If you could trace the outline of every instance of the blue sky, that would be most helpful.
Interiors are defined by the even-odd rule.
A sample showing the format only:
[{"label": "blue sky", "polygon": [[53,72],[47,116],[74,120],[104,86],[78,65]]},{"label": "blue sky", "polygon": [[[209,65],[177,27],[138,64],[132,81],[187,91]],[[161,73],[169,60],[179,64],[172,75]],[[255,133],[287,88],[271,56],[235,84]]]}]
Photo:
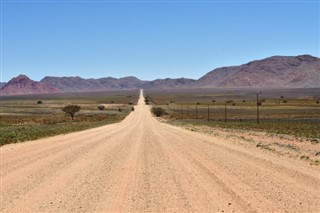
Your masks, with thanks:
[{"label": "blue sky", "polygon": [[60,1],[18,1],[2,0],[1,4],[2,40],[2,54],[1,81],[6,81],[22,73],[35,80],[40,80],[45,76],[79,76],[87,78],[135,76],[144,80],[169,77],[171,78],[184,77],[197,79],[211,70],[218,67],[243,64],[251,60],[264,58],[275,55],[290,55],[309,54],[319,57],[319,1],[163,1]]}]

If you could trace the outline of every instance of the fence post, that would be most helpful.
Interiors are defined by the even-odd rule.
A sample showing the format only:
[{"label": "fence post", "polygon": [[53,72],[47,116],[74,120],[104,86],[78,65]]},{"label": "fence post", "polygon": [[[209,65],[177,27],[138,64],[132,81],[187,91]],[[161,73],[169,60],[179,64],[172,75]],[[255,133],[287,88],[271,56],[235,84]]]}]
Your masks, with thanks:
[{"label": "fence post", "polygon": [[227,102],[225,102],[225,124],[227,121]]},{"label": "fence post", "polygon": [[183,108],[183,105],[181,105],[182,115],[182,119],[184,114]]},{"label": "fence post", "polygon": [[258,93],[256,94],[257,98],[257,124],[259,124],[260,123],[259,118],[259,94]]},{"label": "fence post", "polygon": [[188,106],[187,104],[186,109],[187,118],[189,118],[189,104]]}]

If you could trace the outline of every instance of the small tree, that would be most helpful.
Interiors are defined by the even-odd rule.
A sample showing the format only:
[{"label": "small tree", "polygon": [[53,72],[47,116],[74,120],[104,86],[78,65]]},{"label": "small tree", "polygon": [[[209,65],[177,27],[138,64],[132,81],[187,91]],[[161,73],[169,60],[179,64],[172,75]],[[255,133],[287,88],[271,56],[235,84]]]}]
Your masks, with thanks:
[{"label": "small tree", "polygon": [[158,117],[159,117],[165,114],[165,109],[164,109],[160,107],[153,107],[151,110],[152,113]]},{"label": "small tree", "polygon": [[64,111],[65,113],[70,115],[72,120],[74,119],[74,116],[76,112],[80,111],[81,107],[78,105],[67,105],[69,106],[64,106],[66,107],[62,108],[63,113]]}]

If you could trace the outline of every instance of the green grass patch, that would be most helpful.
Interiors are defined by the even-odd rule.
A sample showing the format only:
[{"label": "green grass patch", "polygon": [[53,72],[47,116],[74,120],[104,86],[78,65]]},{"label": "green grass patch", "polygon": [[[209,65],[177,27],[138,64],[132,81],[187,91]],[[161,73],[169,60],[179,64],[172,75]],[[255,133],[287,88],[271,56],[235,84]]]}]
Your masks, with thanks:
[{"label": "green grass patch", "polygon": [[68,133],[87,129],[96,127],[107,124],[112,123],[112,121],[102,121],[98,122],[81,122],[53,124],[40,125],[38,124],[30,125],[32,124],[17,126],[13,126],[5,127],[0,129],[0,144],[1,146],[5,144],[21,142],[29,140],[33,140],[45,137]]},{"label": "green grass patch", "polygon": [[24,141],[33,140],[45,137],[68,133],[87,129],[96,127],[121,121],[128,113],[126,112],[121,115],[97,115],[89,116],[81,115],[77,117],[75,121],[71,122],[68,117],[50,118],[42,118],[27,120],[27,118],[24,118],[24,122],[16,123],[16,119],[13,120],[14,122],[10,124],[0,124],[0,146],[11,143],[23,142]]}]

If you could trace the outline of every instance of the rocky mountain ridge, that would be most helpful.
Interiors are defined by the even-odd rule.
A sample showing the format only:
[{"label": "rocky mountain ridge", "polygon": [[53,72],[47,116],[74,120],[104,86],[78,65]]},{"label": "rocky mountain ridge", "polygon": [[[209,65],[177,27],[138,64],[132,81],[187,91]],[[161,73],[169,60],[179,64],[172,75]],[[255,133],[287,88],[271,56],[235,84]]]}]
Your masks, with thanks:
[{"label": "rocky mountain ridge", "polygon": [[238,66],[223,67],[212,70],[198,80],[183,78],[172,79],[168,78],[164,79],[158,79],[151,81],[143,81],[133,76],[116,79],[118,78],[108,77],[96,79],[86,79],[79,77],[56,77],[46,76],[39,82],[34,81],[23,75],[14,78],[0,88],[1,94],[5,95],[28,94],[51,93],[86,92],[117,90],[140,89],[138,88],[149,89],[173,89],[196,88],[289,88],[298,88],[313,87],[320,88],[320,58],[307,55],[302,55],[298,56],[275,56],[259,60],[252,61],[248,63]]},{"label": "rocky mountain ridge", "polygon": [[11,80],[3,86],[0,89],[1,94],[5,95],[9,95],[30,94],[40,94],[53,93],[57,93],[61,92],[60,90],[56,88],[49,84],[39,82],[35,81],[32,80],[25,75],[19,75]]},{"label": "rocky mountain ridge", "polygon": [[191,87],[202,88],[225,87],[257,87],[261,88],[292,87],[320,87],[320,58],[315,57],[308,55],[295,56],[297,57],[289,56],[275,56],[260,60],[253,61],[239,66],[235,66],[218,68],[208,73],[195,82]]}]

